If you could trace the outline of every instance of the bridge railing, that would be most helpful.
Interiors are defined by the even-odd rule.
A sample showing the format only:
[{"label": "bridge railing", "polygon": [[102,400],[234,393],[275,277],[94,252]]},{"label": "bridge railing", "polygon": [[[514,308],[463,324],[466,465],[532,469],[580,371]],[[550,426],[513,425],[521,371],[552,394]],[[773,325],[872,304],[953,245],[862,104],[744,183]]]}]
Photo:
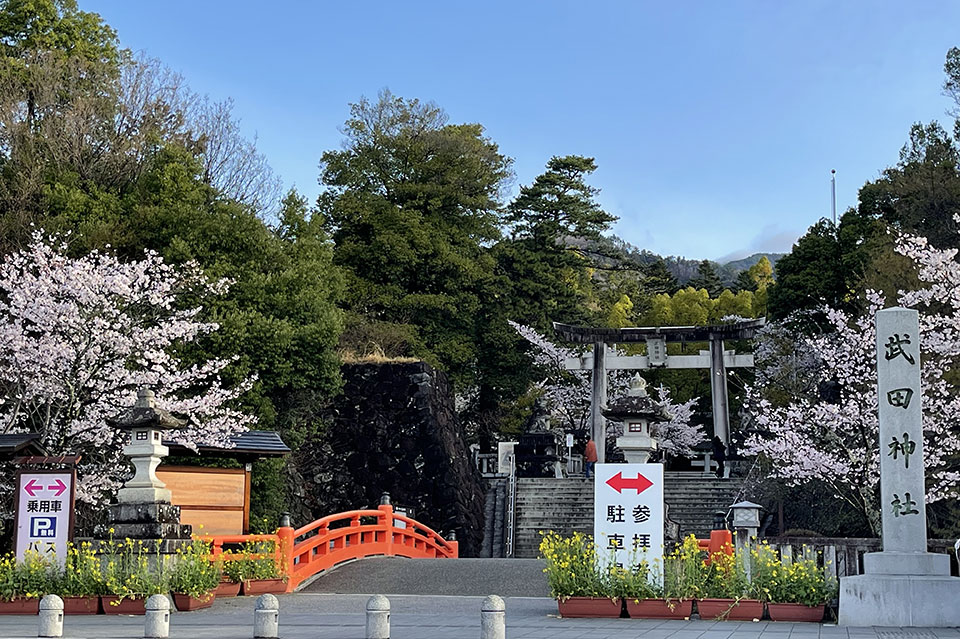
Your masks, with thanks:
[{"label": "bridge railing", "polygon": [[242,544],[252,542],[273,542],[280,571],[287,579],[287,592],[294,591],[305,579],[347,561],[372,556],[399,556],[413,558],[458,558],[458,542],[446,539],[428,527],[408,517],[395,513],[391,505],[381,505],[377,509],[355,510],[327,516],[300,528],[280,527],[275,535],[233,535],[209,537],[213,547],[212,558],[233,559],[241,558],[223,552],[223,544]]}]

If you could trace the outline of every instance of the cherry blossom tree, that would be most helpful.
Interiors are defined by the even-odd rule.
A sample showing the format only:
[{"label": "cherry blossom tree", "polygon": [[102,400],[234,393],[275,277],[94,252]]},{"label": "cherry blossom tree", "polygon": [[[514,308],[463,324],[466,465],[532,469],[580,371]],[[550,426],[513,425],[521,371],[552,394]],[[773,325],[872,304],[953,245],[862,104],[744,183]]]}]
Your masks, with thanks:
[{"label": "cherry blossom tree", "polygon": [[8,255],[0,266],[0,433],[38,432],[50,454],[81,454],[77,498],[89,504],[99,504],[121,485],[129,470],[122,456],[123,436],[106,421],[134,403],[138,388],[149,387],[156,393],[157,406],[190,416],[189,426],[170,434],[173,440],[194,448],[199,444],[229,446],[230,437],[248,428],[255,419],[232,406],[252,382],[226,389],[219,376],[230,360],[216,359],[187,365],[177,351],[195,339],[218,328],[216,324],[197,320],[200,307],[182,308],[179,297],[190,294],[192,300],[225,292],[227,281],[208,282],[194,265],[177,268],[163,262],[156,253],[147,251],[142,260],[124,263],[105,253],[94,252],[77,259],[67,257],[63,241],[36,233],[27,249]]},{"label": "cherry blossom tree", "polygon": [[[582,370],[567,371],[564,367],[564,360],[582,355],[577,350],[557,345],[532,328],[510,321],[510,325],[533,346],[531,354],[535,363],[545,376],[535,384],[540,397],[550,412],[555,424],[559,423],[562,429],[582,430],[589,426],[590,414],[591,387],[590,372]],[[661,449],[671,455],[694,456],[693,447],[706,439],[702,426],[690,424],[696,398],[680,404],[674,403],[667,388],[660,386],[653,389],[652,398],[661,404],[672,417],[669,422],[654,425],[653,430]],[[608,378],[608,396],[624,395],[629,389],[630,379],[626,371],[612,371]],[[622,424],[611,421],[608,425],[608,436],[622,435]],[[612,355],[624,354],[613,348]]]},{"label": "cherry blossom tree", "polygon": [[[816,479],[832,487],[836,494],[864,513],[874,533],[880,534],[878,411],[874,314],[884,306],[885,296],[868,290],[866,313],[859,317],[831,308],[820,309],[826,325],[823,331],[810,336],[797,329],[798,316],[769,325],[758,337],[756,382],[746,393],[757,432],[747,437],[744,453],[765,455],[771,462],[773,475],[795,487]],[[957,249],[938,250],[923,238],[903,235],[896,240],[896,251],[914,261],[921,284],[919,290],[899,291],[895,297],[900,306],[918,309],[920,317],[925,464],[928,488],[927,500],[931,502],[957,495],[960,475],[952,463],[960,452],[960,439],[956,431],[956,416],[960,414],[960,396],[947,375],[960,355],[960,266],[955,259]],[[825,384],[840,385],[839,398],[820,391]]]}]

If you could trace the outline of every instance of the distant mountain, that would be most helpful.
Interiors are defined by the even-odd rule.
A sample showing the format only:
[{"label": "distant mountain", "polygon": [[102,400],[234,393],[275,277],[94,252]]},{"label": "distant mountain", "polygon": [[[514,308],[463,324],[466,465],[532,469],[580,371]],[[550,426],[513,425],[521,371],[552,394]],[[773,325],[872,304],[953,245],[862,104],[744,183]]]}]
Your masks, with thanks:
[{"label": "distant mountain", "polygon": [[[588,243],[580,239],[568,238],[567,242],[572,246],[583,248],[588,244],[592,245],[587,250],[600,256],[600,262],[611,263],[617,258],[642,267],[662,259],[670,272],[682,286],[698,275],[699,260],[689,259],[679,256],[669,256],[663,257],[650,251],[636,247],[616,236],[603,237],[600,243]],[[773,266],[785,253],[757,253],[744,258],[723,263],[712,262],[724,285],[733,286],[740,272],[748,269],[759,261],[762,257],[767,257]]]},{"label": "distant mountain", "polygon": [[748,269],[760,261],[761,257],[766,257],[770,261],[771,265],[775,267],[776,263],[786,253],[757,253],[738,260],[734,260],[721,265],[718,269],[718,273],[725,284],[735,282],[738,274],[743,271]]}]

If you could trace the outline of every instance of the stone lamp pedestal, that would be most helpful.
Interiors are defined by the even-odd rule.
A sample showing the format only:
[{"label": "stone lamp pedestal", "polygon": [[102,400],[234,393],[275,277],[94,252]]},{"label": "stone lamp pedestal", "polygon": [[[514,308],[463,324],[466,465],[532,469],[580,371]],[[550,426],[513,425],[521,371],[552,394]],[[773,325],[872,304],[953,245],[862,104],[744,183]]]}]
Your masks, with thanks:
[{"label": "stone lamp pedestal", "polygon": [[161,540],[189,540],[192,532],[190,525],[180,525],[180,508],[171,504],[171,493],[155,473],[163,457],[169,455],[169,449],[162,444],[163,432],[181,428],[187,421],[156,407],[153,391],[144,389],[139,392],[136,404],[111,422],[116,428],[129,432],[129,441],[122,451],[131,461],[135,470],[134,477],[127,481],[117,494],[118,503],[109,507],[109,515],[114,538],[123,538]]}]

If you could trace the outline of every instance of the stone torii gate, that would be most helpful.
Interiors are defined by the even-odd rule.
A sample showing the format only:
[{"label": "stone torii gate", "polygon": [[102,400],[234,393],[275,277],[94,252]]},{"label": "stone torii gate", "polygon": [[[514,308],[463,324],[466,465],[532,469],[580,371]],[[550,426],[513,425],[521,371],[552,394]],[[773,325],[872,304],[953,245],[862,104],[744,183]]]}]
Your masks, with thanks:
[{"label": "stone torii gate", "polygon": [[[601,413],[607,398],[607,370],[642,370],[654,368],[686,369],[691,368],[710,368],[710,376],[714,431],[727,447],[730,441],[728,398],[726,368],[754,366],[753,354],[740,354],[724,350],[724,340],[753,338],[758,330],[766,323],[764,318],[714,326],[642,327],[616,329],[583,327],[554,323],[554,328],[559,337],[569,342],[593,345],[593,352],[565,361],[566,370],[592,370],[591,427],[594,441],[598,441],[598,461],[603,464],[605,455],[605,420]],[[606,356],[606,344],[610,344],[646,342],[648,355],[620,356]],[[672,342],[709,342],[709,349],[696,355],[668,355],[666,345]]]}]

